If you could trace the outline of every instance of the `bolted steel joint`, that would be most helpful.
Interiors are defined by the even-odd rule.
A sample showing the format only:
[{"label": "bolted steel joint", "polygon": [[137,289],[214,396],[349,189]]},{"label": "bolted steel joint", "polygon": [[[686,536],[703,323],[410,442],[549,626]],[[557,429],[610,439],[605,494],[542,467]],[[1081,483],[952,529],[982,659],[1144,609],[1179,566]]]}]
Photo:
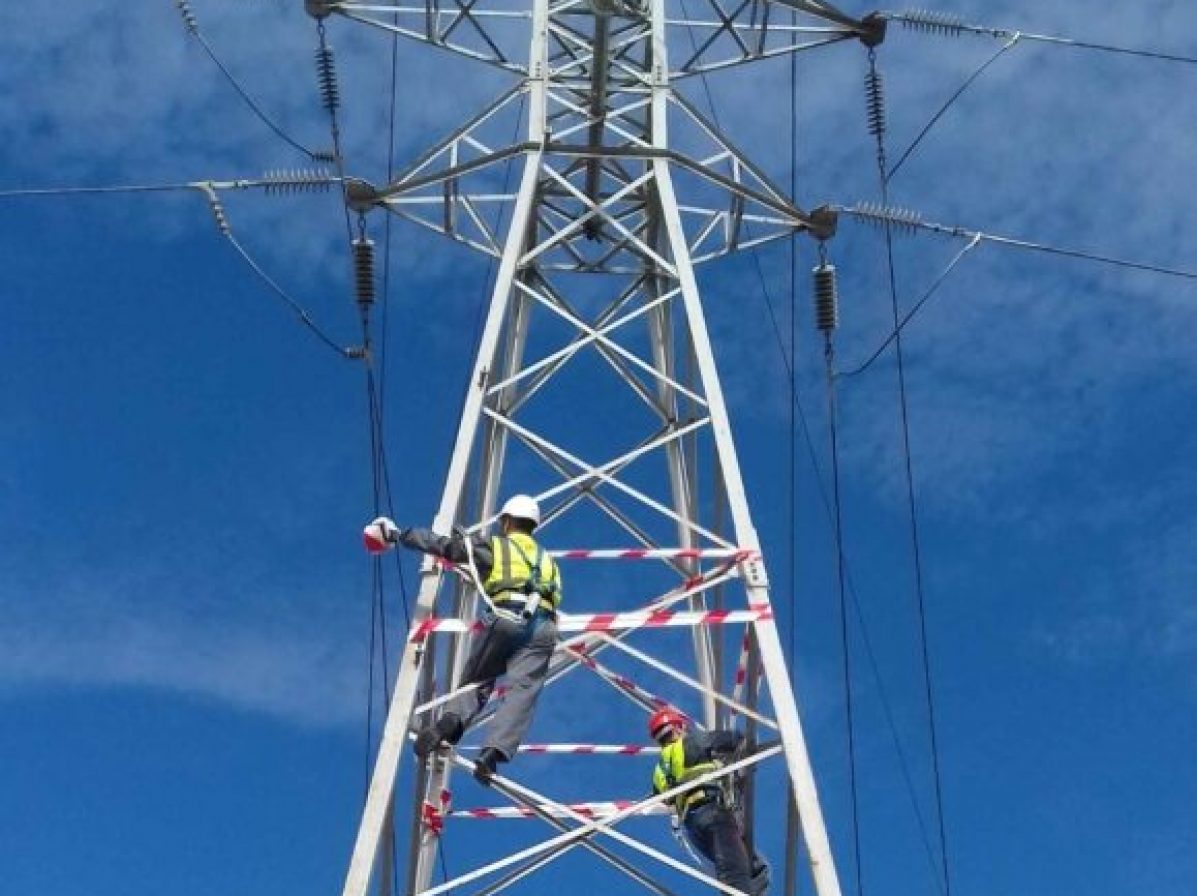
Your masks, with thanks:
[{"label": "bolted steel joint", "polygon": [[369,182],[359,178],[347,177],[344,182],[346,201],[351,210],[358,213],[365,213],[371,211],[379,202],[379,195],[377,189]]},{"label": "bolted steel joint", "polygon": [[868,48],[873,48],[881,44],[885,40],[888,22],[882,13],[874,12],[864,17],[861,21],[857,32],[859,40]]},{"label": "bolted steel joint", "polygon": [[827,204],[813,209],[808,214],[807,228],[811,236],[818,240],[823,241],[831,238],[836,234],[838,223],[838,212]]},{"label": "bolted steel joint", "polygon": [[320,20],[328,17],[333,11],[336,4],[336,0],[304,0],[304,7],[306,12],[315,19]]}]

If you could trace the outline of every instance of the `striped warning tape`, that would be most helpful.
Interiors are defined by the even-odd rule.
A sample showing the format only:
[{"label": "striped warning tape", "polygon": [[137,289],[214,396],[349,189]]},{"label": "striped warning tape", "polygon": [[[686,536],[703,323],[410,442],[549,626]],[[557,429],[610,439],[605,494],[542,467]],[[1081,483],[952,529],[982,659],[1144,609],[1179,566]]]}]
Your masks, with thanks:
[{"label": "striped warning tape", "polygon": [[[525,819],[548,815],[555,818],[569,818],[574,817],[570,812],[588,819],[608,817],[627,810],[636,805],[637,801],[627,800],[570,804],[566,807],[543,805],[534,808],[525,806],[485,807],[456,810],[448,813],[448,817],[481,820],[512,819]],[[654,815],[669,814],[670,809],[663,805],[654,805],[634,814],[643,815]]]},{"label": "striped warning tape", "polygon": [[[640,628],[675,627],[691,627],[754,622],[774,619],[772,610],[767,604],[746,610],[672,611],[666,610],[566,615],[560,613],[557,624],[559,632],[607,632]],[[461,633],[473,630],[479,625],[476,621],[433,617],[417,623],[409,635],[409,641],[424,641],[430,634],[445,632]]]}]

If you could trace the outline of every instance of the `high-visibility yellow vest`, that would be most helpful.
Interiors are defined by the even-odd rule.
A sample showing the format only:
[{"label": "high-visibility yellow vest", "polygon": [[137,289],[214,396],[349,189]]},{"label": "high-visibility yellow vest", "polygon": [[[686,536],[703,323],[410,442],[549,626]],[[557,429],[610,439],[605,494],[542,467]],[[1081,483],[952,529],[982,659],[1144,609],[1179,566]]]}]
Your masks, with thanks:
[{"label": "high-visibility yellow vest", "polygon": [[[685,762],[684,738],[677,738],[662,748],[653,776],[653,793],[662,793],[712,772],[722,767],[722,763],[711,759],[688,767]],[[681,793],[670,801],[679,815],[684,815],[687,810],[696,804],[719,798],[721,790],[717,782],[709,782],[691,791]]]},{"label": "high-visibility yellow vest", "polygon": [[493,563],[491,570],[483,586],[488,596],[499,599],[506,598],[523,600],[528,594],[537,593],[541,598],[541,608],[551,612],[556,610],[563,598],[559,570],[555,561],[527,534],[518,532],[507,536],[494,536],[491,540]]}]

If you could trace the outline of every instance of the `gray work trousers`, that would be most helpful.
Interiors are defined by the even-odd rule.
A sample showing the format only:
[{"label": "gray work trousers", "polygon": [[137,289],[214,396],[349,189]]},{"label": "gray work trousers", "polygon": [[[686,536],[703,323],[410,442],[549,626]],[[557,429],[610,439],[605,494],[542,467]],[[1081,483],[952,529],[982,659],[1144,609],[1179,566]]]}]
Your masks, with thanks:
[{"label": "gray work trousers", "polygon": [[769,886],[769,872],[767,864],[758,856],[750,854],[735,816],[717,801],[714,800],[689,811],[685,818],[685,826],[692,842],[703,856],[715,865],[717,880],[751,896],[763,896]]},{"label": "gray work trousers", "polygon": [[509,762],[515,754],[532,719],[537,699],[544,684],[557,638],[556,622],[545,613],[538,613],[531,622],[516,622],[488,613],[483,617],[483,629],[475,634],[463,675],[462,685],[478,683],[478,688],[458,696],[446,705],[445,713],[457,716],[464,730],[468,727],[488,701],[500,676],[506,677],[506,694],[487,730],[483,746],[498,750]]}]

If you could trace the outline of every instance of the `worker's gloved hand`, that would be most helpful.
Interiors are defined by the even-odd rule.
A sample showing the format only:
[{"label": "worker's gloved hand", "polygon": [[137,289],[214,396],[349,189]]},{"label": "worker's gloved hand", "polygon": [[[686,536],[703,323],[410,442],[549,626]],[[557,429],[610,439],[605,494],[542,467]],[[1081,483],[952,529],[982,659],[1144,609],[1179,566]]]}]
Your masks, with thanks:
[{"label": "worker's gloved hand", "polygon": [[401,531],[392,520],[384,516],[380,516],[367,525],[363,530],[363,541],[367,550],[372,553],[382,553],[389,549],[398,542]]}]

